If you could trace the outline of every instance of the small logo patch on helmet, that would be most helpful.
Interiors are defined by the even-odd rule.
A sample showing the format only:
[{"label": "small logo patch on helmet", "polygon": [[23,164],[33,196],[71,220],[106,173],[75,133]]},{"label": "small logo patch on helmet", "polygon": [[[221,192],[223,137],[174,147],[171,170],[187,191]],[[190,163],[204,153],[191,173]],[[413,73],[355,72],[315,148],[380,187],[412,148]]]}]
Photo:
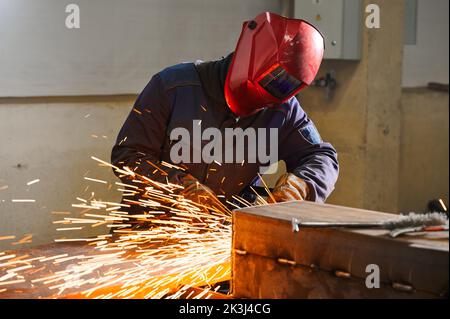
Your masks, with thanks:
[{"label": "small logo patch on helmet", "polygon": [[312,144],[318,144],[322,142],[321,136],[315,126],[311,121],[310,123],[306,125],[299,129],[300,134],[302,135],[305,140]]}]

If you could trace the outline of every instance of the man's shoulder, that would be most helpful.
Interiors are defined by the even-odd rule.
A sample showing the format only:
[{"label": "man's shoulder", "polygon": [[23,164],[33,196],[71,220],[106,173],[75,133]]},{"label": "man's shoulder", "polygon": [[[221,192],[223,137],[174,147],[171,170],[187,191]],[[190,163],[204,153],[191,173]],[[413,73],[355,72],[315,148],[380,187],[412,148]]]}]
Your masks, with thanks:
[{"label": "man's shoulder", "polygon": [[278,112],[282,113],[285,118],[288,119],[294,117],[303,116],[304,112],[297,98],[294,96],[278,106],[269,110],[273,111],[271,112]]},{"label": "man's shoulder", "polygon": [[166,90],[176,87],[181,86],[200,86],[201,84],[198,74],[196,70],[194,62],[184,62],[166,68],[162,70],[156,74],[161,80],[162,83]]}]

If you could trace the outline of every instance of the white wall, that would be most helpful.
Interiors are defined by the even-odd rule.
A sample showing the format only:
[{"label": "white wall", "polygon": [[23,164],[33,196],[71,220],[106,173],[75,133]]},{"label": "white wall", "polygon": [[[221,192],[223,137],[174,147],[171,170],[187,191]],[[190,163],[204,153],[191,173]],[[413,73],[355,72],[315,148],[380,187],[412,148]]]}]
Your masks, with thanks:
[{"label": "white wall", "polygon": [[404,45],[403,84],[404,87],[413,87],[426,86],[428,82],[434,82],[449,83],[449,0],[418,0],[417,23],[417,41],[416,45]]},{"label": "white wall", "polygon": [[[110,0],[77,0],[71,1],[49,0],[0,0],[0,96],[38,96],[114,94],[137,93],[150,75],[169,65],[196,59],[212,59],[226,55],[234,50],[243,22],[264,11],[280,12],[280,4],[278,0]],[[78,4],[80,9],[80,29],[66,29],[65,21],[68,14],[64,11],[68,3]]]},{"label": "white wall", "polygon": [[[86,227],[82,231],[58,232],[52,222],[67,217],[78,217],[79,210],[70,205],[78,202],[77,197],[88,199],[92,192],[96,193],[94,198],[111,201],[120,201],[120,195],[101,184],[84,180],[84,176],[106,180],[111,184],[118,181],[108,168],[100,167],[89,156],[94,156],[109,161],[111,149],[120,128],[134,101],[134,96],[125,98],[112,97],[96,98],[24,99],[0,102],[0,236],[16,235],[16,241],[26,234],[33,234],[33,245],[52,242],[53,238],[59,238],[65,235],[74,238],[107,231],[103,228]],[[0,249],[18,248],[22,246],[9,246],[15,240],[0,240]],[[34,199],[35,203],[16,203],[12,199]],[[71,216],[51,214],[55,212],[71,212]],[[40,182],[28,186],[27,182],[40,178]]]}]

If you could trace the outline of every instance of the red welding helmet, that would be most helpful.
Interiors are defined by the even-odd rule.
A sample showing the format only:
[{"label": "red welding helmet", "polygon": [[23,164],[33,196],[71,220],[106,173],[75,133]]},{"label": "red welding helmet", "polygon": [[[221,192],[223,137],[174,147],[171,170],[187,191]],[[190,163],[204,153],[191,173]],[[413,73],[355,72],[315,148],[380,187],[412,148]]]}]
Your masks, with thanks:
[{"label": "red welding helmet", "polygon": [[259,15],[253,20],[244,22],[242,31],[227,74],[224,91],[227,103],[233,112],[239,116],[251,115],[263,108],[277,105],[286,101],[314,80],[322,61],[324,50],[324,39],[320,32],[309,23],[303,20],[286,18],[272,13],[267,12]]}]

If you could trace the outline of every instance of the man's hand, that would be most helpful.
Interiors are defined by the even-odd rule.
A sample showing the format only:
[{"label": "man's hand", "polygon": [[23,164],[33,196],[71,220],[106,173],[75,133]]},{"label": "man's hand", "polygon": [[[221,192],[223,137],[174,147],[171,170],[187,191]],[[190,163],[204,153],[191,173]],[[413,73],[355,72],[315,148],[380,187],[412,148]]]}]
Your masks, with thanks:
[{"label": "man's hand", "polygon": [[207,206],[217,206],[220,202],[212,190],[208,187],[200,183],[196,178],[189,174],[186,174],[182,179],[182,185],[184,188],[180,193],[183,197],[192,201],[199,204]]},{"label": "man's hand", "polygon": [[286,173],[279,178],[272,192],[273,197],[276,202],[281,202],[295,200],[305,200],[307,197],[309,192],[307,183],[302,179],[291,173]]}]

